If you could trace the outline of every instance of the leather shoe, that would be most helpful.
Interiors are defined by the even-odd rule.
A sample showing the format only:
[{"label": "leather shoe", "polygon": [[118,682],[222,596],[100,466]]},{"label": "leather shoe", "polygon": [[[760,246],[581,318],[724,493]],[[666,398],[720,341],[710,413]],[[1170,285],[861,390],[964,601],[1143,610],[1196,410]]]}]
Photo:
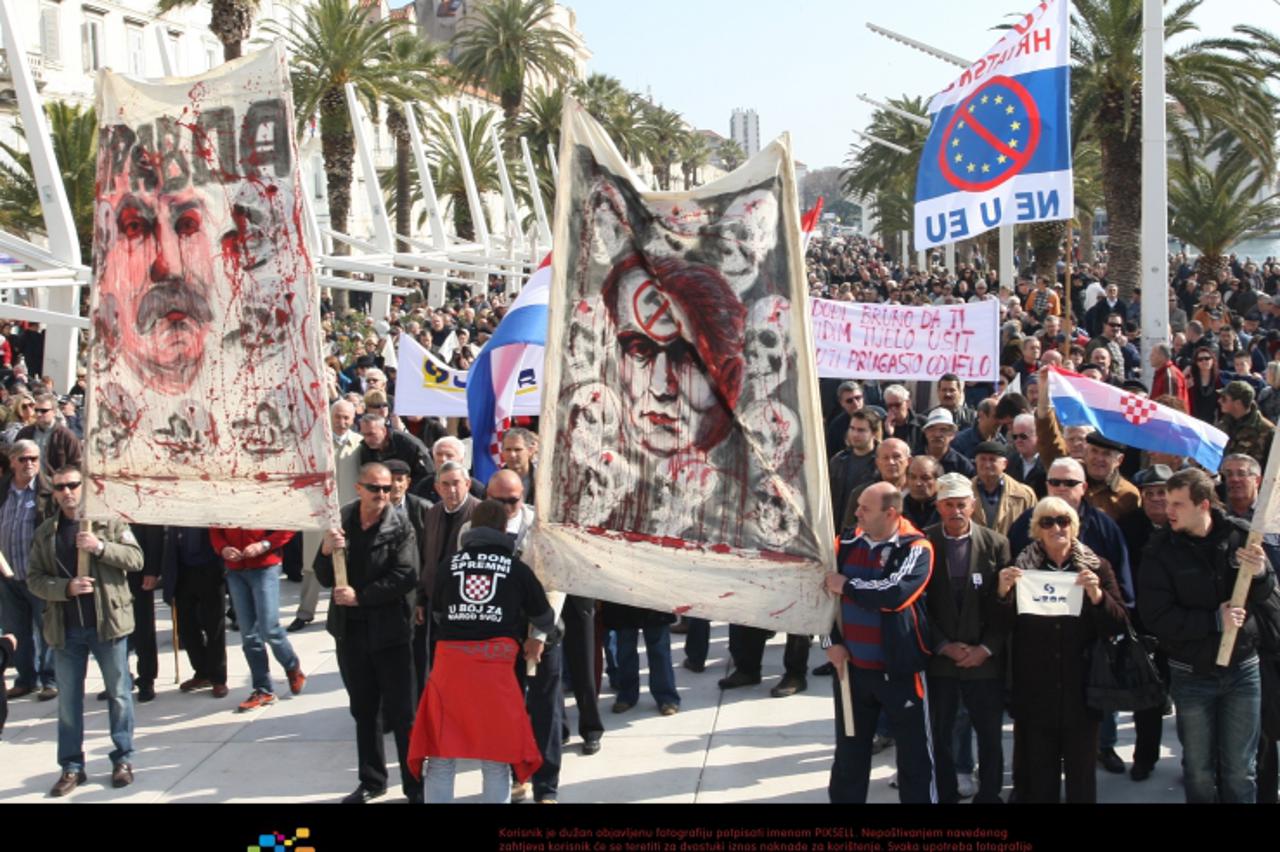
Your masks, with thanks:
[{"label": "leather shoe", "polygon": [[717,685],[723,690],[755,685],[760,684],[761,679],[760,675],[750,675],[745,673],[740,670],[735,670],[726,677],[719,680]]},{"label": "leather shoe", "polygon": [[313,619],[309,619],[295,618],[286,628],[286,632],[297,632],[302,630],[312,623]]},{"label": "leather shoe", "polygon": [[619,714],[629,711],[635,705],[624,701],[616,701],[612,707],[612,713]]},{"label": "leather shoe", "polygon": [[207,678],[194,677],[182,682],[179,686],[180,691],[185,692],[191,692],[208,688],[212,685]]},{"label": "leather shoe", "polygon": [[601,749],[602,745],[600,736],[593,738],[584,740],[582,746],[582,754],[586,756],[597,754]]},{"label": "leather shoe", "polygon": [[660,715],[665,716],[670,716],[675,715],[678,711],[678,705],[669,703],[660,705],[659,710]]},{"label": "leather shoe", "polygon": [[134,778],[132,768],[130,764],[126,762],[121,762],[114,765],[111,779],[113,788],[123,788],[133,783]]},{"label": "leather shoe", "polygon": [[226,697],[229,693],[228,687],[224,684],[213,684],[211,692],[213,698],[218,699]]},{"label": "leather shoe", "polygon": [[386,789],[382,789],[374,790],[361,785],[341,800],[341,804],[362,804],[385,795]]},{"label": "leather shoe", "polygon": [[835,673],[834,666],[831,662],[827,662],[813,669],[812,674],[816,676],[833,676]]},{"label": "leather shoe", "polygon": [[83,770],[76,772],[63,772],[56,783],[54,784],[49,793],[49,797],[62,797],[67,795],[77,787],[87,781],[87,777]]},{"label": "leather shoe", "polygon": [[46,686],[37,693],[37,699],[40,701],[49,701],[57,698],[59,693],[57,688],[52,686]]},{"label": "leather shoe", "polygon": [[798,675],[786,674],[778,684],[771,689],[771,695],[774,697],[787,697],[807,690],[807,679],[803,676]]},{"label": "leather shoe", "polygon": [[1148,779],[1151,775],[1154,768],[1152,764],[1142,763],[1135,762],[1130,771],[1130,776],[1133,781],[1143,781]]},{"label": "leather shoe", "polygon": [[1125,764],[1113,748],[1106,748],[1099,751],[1097,760],[1100,766],[1109,773],[1118,774],[1123,774],[1125,771]]},{"label": "leather shoe", "polygon": [[149,684],[139,684],[137,688],[137,701],[140,703],[146,703],[154,700],[156,696],[156,692],[153,685]]},{"label": "leather shoe", "polygon": [[682,666],[689,671],[696,673],[702,673],[705,669],[705,663],[694,663],[691,659],[686,657],[683,661]]},{"label": "leather shoe", "polygon": [[27,696],[35,692],[34,687],[26,686],[13,686],[8,689],[6,694],[8,699],[15,699]]}]

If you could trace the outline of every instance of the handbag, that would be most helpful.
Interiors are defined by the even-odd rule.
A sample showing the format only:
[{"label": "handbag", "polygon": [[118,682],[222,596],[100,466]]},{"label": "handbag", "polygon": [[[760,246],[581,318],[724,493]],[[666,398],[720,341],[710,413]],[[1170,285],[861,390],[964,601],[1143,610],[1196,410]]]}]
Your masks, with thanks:
[{"label": "handbag", "polygon": [[1137,634],[1132,624],[1126,619],[1126,632],[1115,636],[1098,638],[1093,647],[1086,690],[1086,705],[1101,712],[1136,711],[1165,706],[1169,698],[1167,685],[1161,677],[1156,665],[1153,653]]}]

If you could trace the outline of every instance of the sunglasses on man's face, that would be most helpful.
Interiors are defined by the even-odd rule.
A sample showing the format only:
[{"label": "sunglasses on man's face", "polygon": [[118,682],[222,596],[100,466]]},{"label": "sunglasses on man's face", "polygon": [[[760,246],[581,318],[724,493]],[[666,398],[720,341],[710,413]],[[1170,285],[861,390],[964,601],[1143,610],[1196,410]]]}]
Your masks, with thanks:
[{"label": "sunglasses on man's face", "polygon": [[55,409],[51,408],[36,408],[34,413],[40,414],[52,412]]},{"label": "sunglasses on man's face", "polygon": [[393,486],[391,485],[384,485],[364,483],[359,483],[360,486],[371,493],[378,493],[387,494],[391,493]]},{"label": "sunglasses on man's face", "polygon": [[1049,516],[1043,517],[1038,521],[1040,529],[1048,530],[1057,527],[1065,529],[1069,529],[1071,525],[1071,520],[1069,516],[1062,515],[1060,516]]},{"label": "sunglasses on man's face", "polygon": [[78,489],[82,485],[81,481],[74,481],[76,482],[56,483],[52,485],[53,490],[59,492]]},{"label": "sunglasses on man's face", "polygon": [[39,456],[24,456],[18,458],[19,463],[35,464],[39,463]]},{"label": "sunglasses on man's face", "polygon": [[519,504],[521,501],[520,497],[513,496],[509,497],[494,497],[490,498],[505,505],[512,506]]},{"label": "sunglasses on man's face", "polygon": [[1047,482],[1049,486],[1064,488],[1073,488],[1083,483],[1079,480],[1067,479],[1048,479]]}]

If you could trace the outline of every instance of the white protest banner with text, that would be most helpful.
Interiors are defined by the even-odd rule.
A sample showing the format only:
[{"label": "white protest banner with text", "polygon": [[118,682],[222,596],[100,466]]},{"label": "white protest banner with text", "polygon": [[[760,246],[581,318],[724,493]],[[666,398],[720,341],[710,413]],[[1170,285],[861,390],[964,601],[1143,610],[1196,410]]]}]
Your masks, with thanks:
[{"label": "white protest banner with text", "polygon": [[999,376],[999,303],[994,299],[958,305],[910,306],[832,301],[812,298],[810,306],[819,377],[842,378],[937,381],[943,374],[954,373],[963,381],[996,382]]},{"label": "white protest banner with text", "polygon": [[1081,613],[1084,599],[1084,588],[1075,583],[1076,573],[1044,570],[1025,570],[1015,585],[1017,596],[1017,610],[1020,615],[1026,614],[1046,616],[1076,616]]},{"label": "white protest banner with text", "polygon": [[[466,390],[468,371],[449,367],[407,334],[401,334],[399,340],[398,360],[399,364],[395,400],[395,414],[401,416],[468,417]],[[536,416],[540,414],[541,396],[538,378],[541,371],[541,364],[524,364],[521,368],[514,413],[518,415]]]}]

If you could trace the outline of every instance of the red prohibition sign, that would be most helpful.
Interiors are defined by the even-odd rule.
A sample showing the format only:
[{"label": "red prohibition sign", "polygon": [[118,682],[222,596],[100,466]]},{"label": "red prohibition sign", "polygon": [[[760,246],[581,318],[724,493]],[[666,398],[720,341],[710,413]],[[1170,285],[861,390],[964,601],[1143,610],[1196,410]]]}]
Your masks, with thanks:
[{"label": "red prohibition sign", "polygon": [[[964,191],[977,192],[994,188],[1020,173],[1030,161],[1038,145],[1041,132],[1040,116],[1034,99],[1023,85],[1010,77],[1001,75],[994,77],[971,93],[954,111],[940,141],[939,152],[939,165],[944,179],[953,186]],[[1023,151],[1012,148],[975,117],[970,110],[976,99],[992,93],[997,87],[1019,104],[1026,113],[1027,138]],[[987,180],[972,181],[956,173],[949,159],[950,142],[953,138],[960,120],[966,124],[961,130],[971,130],[984,141],[998,154],[1005,156],[1009,162],[994,176]]]},{"label": "red prohibition sign", "polygon": [[668,334],[657,333],[654,329],[671,311],[671,301],[657,286],[652,280],[646,280],[637,289],[632,298],[632,307],[637,323],[648,336],[660,343],[668,343],[680,336],[681,330],[680,324],[674,315],[667,317],[674,330]]}]

